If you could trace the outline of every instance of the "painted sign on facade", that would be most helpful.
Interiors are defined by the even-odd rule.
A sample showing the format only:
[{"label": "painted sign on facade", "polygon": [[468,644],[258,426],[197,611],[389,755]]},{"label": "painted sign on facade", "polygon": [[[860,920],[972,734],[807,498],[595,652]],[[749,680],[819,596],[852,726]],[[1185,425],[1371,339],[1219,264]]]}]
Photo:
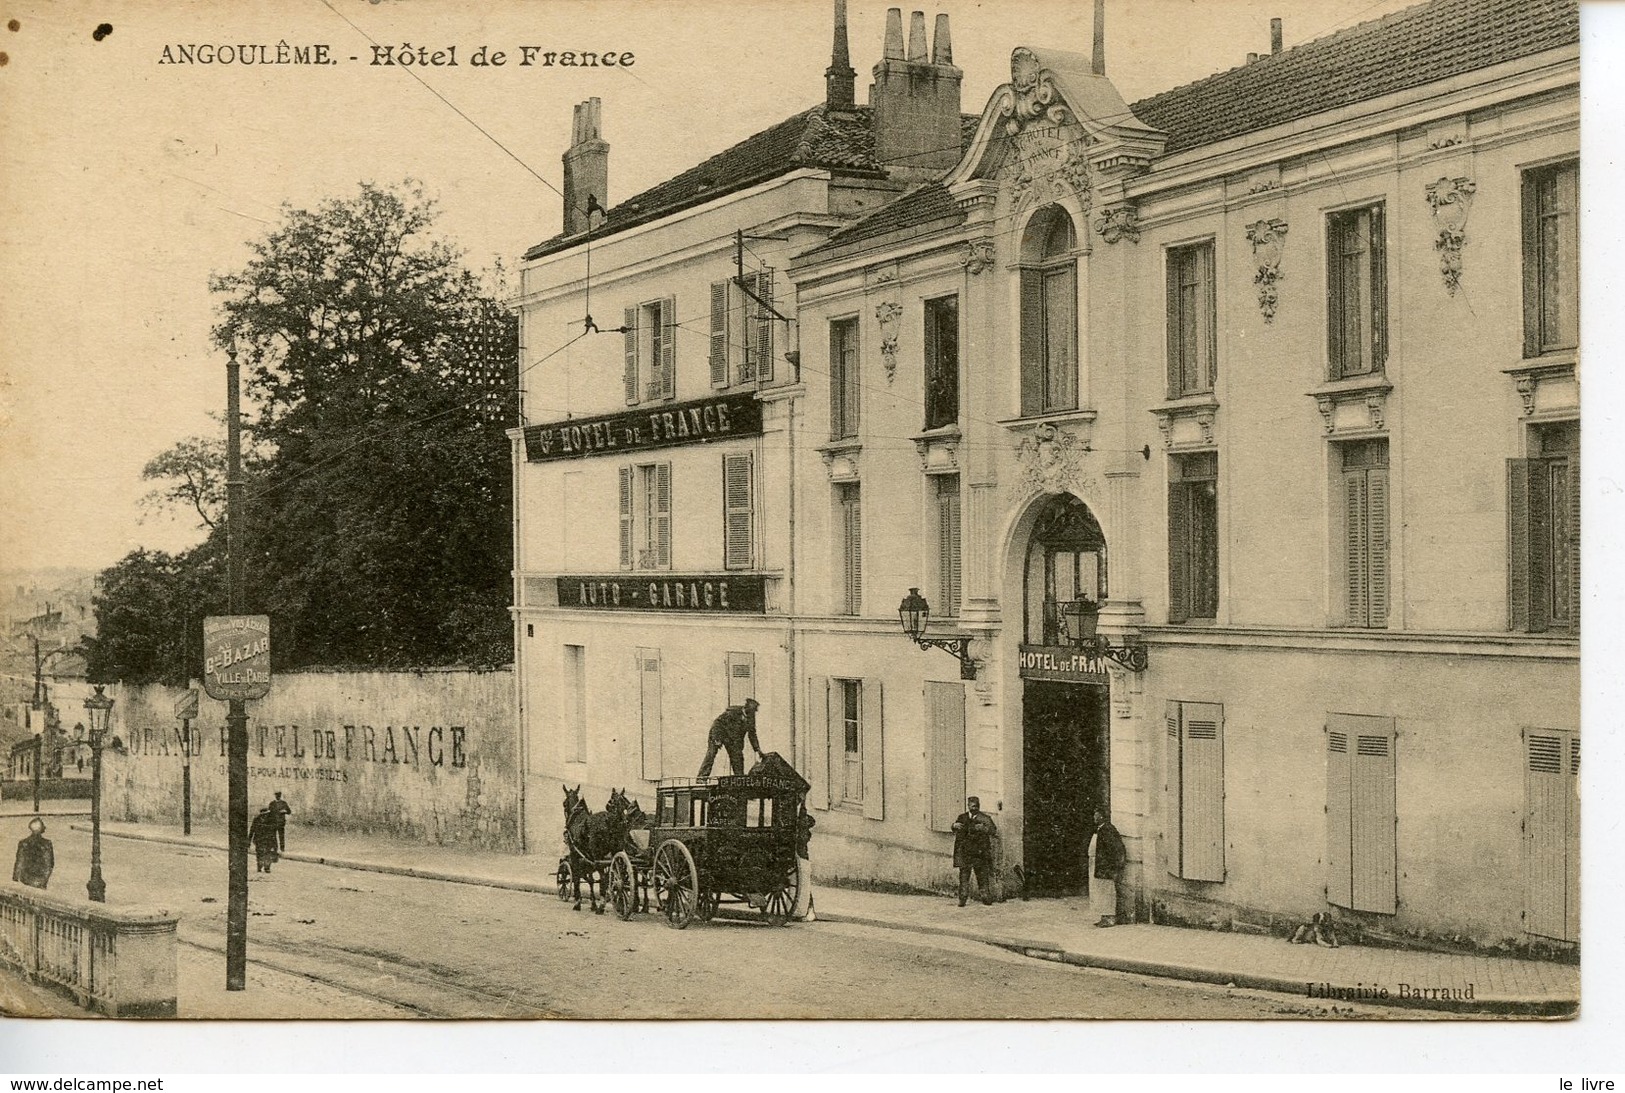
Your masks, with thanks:
[{"label": "painted sign on facade", "polygon": [[209,696],[217,700],[249,700],[263,698],[270,691],[270,621],[267,615],[206,617],[203,622],[204,650],[203,683]]},{"label": "painted sign on facade", "polygon": [[537,462],[648,450],[687,444],[755,436],[762,433],[762,406],[754,394],[742,393],[661,405],[657,408],[642,409],[526,427],[524,433],[527,461]]},{"label": "painted sign on facade", "polygon": [[1092,656],[1086,651],[1074,648],[1022,644],[1019,648],[1019,675],[1025,679],[1106,685],[1109,681],[1104,658]]},{"label": "painted sign on facade", "polygon": [[720,612],[765,614],[765,577],[749,575],[712,575],[675,575],[610,577],[601,575],[557,578],[557,597],[559,606],[595,609]]}]

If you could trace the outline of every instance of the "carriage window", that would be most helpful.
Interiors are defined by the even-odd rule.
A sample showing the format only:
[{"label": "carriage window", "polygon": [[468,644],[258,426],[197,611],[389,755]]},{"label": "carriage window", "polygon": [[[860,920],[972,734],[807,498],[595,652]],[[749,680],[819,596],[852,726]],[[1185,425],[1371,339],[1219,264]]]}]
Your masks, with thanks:
[{"label": "carriage window", "polygon": [[703,798],[695,798],[691,801],[690,810],[689,825],[697,828],[706,826],[707,821],[708,801]]},{"label": "carriage window", "polygon": [[771,798],[763,798],[747,802],[745,821],[745,826],[753,828],[770,828],[774,826],[775,808],[775,801]]},{"label": "carriage window", "polygon": [[665,827],[675,825],[676,813],[675,796],[671,794],[663,794],[659,797],[658,806],[658,822]]}]

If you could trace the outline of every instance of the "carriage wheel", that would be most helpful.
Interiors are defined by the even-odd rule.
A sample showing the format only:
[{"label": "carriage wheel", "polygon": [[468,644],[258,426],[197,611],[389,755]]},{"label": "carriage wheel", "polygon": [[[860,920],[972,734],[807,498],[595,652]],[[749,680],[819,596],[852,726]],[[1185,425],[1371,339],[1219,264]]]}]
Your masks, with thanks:
[{"label": "carriage wheel", "polygon": [[656,852],[653,864],[653,877],[657,904],[668,925],[676,929],[683,929],[692,922],[699,899],[699,884],[697,871],[692,855],[683,843],[674,839],[663,842]]},{"label": "carriage wheel", "polygon": [[561,859],[556,874],[558,900],[569,903],[572,897],[573,879],[569,859]]},{"label": "carriage wheel", "polygon": [[798,870],[793,864],[780,887],[767,893],[762,913],[769,925],[777,927],[786,925],[795,905],[799,889]]},{"label": "carriage wheel", "polygon": [[635,874],[629,856],[624,852],[620,852],[612,859],[609,872],[608,894],[609,899],[617,914],[623,920],[630,920],[637,909]]},{"label": "carriage wheel", "polygon": [[719,890],[713,888],[709,888],[701,891],[696,907],[695,916],[701,923],[710,922],[713,918],[720,904],[721,894]]}]

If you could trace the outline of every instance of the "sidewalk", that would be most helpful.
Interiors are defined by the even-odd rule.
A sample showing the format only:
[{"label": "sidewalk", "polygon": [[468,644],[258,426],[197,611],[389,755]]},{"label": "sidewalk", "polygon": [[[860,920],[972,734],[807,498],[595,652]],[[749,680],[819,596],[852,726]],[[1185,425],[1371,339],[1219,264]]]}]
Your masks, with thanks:
[{"label": "sidewalk", "polygon": [[[1041,959],[1138,974],[1372,1004],[1414,1007],[1449,1015],[1568,1016],[1578,1013],[1580,969],[1573,965],[1501,957],[1394,950],[1349,945],[1336,949],[1290,944],[1279,938],[1151,925],[1094,928],[1084,899],[1051,899],[960,907],[948,896],[890,894],[820,887],[814,899],[818,921],[851,923],[982,942]],[[521,856],[461,847],[425,846],[384,837],[334,833],[294,825],[288,829],[289,860],[541,893],[553,893],[556,856],[548,851]],[[225,850],[225,835],[218,827],[195,826],[193,837],[182,836],[179,828],[147,824],[104,824],[102,834]]]}]

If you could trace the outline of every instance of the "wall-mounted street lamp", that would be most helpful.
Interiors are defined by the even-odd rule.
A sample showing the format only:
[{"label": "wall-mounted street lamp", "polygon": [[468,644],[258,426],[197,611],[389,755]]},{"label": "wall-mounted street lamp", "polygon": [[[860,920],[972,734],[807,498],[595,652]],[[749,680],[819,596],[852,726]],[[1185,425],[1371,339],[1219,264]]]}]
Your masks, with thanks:
[{"label": "wall-mounted street lamp", "polygon": [[1098,633],[1099,603],[1086,597],[1059,602],[1055,605],[1061,626],[1062,635],[1067,643],[1098,659],[1108,659],[1131,671],[1140,672],[1146,670],[1148,663],[1148,654],[1144,643],[1135,642],[1125,646],[1113,646],[1107,637]]},{"label": "wall-mounted street lamp", "polygon": [[[91,870],[87,888],[89,900],[96,902],[105,902],[106,888],[101,869],[100,815],[102,756],[103,738],[107,731],[114,700],[104,694],[104,685],[96,684],[92,695],[83,701],[90,723],[88,740],[92,751],[92,843]],[[121,749],[122,745],[115,737],[112,742],[115,749]]]},{"label": "wall-mounted street lamp", "polygon": [[911,588],[908,596],[904,598],[899,607],[899,616],[905,636],[922,648],[938,648],[949,652],[959,660],[962,680],[976,680],[975,660],[968,653],[971,637],[964,635],[949,637],[930,637],[925,634],[929,620],[929,604],[916,588]]}]

